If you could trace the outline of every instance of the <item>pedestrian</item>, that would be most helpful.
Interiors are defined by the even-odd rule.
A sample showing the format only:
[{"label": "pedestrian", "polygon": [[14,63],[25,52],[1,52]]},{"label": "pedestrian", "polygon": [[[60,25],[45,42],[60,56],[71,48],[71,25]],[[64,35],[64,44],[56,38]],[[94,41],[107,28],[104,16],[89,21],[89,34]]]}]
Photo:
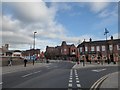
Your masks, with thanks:
[{"label": "pedestrian", "polygon": [[12,66],[12,59],[11,57],[8,61],[8,66]]},{"label": "pedestrian", "polygon": [[24,67],[26,67],[27,61],[26,57],[24,60]]}]

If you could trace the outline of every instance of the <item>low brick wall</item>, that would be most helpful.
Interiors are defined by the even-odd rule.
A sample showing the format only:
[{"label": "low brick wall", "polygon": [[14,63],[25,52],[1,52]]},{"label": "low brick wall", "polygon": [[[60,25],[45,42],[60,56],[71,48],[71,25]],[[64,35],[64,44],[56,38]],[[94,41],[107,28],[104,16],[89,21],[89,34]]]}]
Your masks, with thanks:
[{"label": "low brick wall", "polygon": [[[19,65],[24,64],[24,59],[19,57],[12,57],[12,65]],[[9,61],[11,57],[0,57],[0,64],[1,62],[0,66],[7,66],[8,64],[8,59]]]}]

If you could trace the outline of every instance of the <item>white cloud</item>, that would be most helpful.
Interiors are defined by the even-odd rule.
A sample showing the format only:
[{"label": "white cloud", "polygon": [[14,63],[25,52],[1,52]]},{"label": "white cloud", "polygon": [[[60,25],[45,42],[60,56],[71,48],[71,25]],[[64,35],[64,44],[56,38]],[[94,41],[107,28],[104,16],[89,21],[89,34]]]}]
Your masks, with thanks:
[{"label": "white cloud", "polygon": [[[36,38],[36,46],[42,47],[42,49],[44,49],[46,45],[50,45],[54,44],[53,41],[54,39],[58,39],[59,35],[61,37],[64,35],[65,29],[61,24],[55,21],[55,16],[57,11],[56,10],[54,7],[50,7],[48,8],[44,2],[34,3],[25,3],[21,2],[17,3],[7,3],[9,2],[2,4],[4,5],[9,5],[12,12],[13,13],[5,14],[7,13],[3,13],[2,21],[2,28],[3,26],[0,36],[2,36],[2,42],[3,44],[7,43],[10,44],[11,48],[15,47],[16,48],[22,49],[30,47],[27,45],[32,45],[33,43],[33,32],[36,31],[37,31]],[[49,40],[51,39],[53,39],[51,43]]]},{"label": "white cloud", "polygon": [[[59,6],[59,8],[56,8],[57,6],[52,5],[49,7],[48,8],[44,2],[30,3],[29,1],[28,3],[24,2],[21,2],[17,3],[11,3],[3,4],[6,5],[11,5],[9,6],[13,8],[9,8],[12,9],[12,13],[7,14],[3,14],[3,29],[1,33],[0,34],[3,38],[3,42],[4,44],[6,43],[10,44],[11,48],[16,49],[14,48],[21,49],[29,49],[30,46],[33,45],[33,32],[36,31],[37,31],[36,38],[36,48],[41,48],[39,49],[45,50],[45,48],[47,45],[50,46],[54,46],[58,45],[58,42],[61,41],[65,40],[70,43],[74,43],[77,44],[80,39],[81,43],[85,38],[87,42],[91,37],[94,40],[100,39],[92,35],[83,35],[79,37],[73,36],[75,37],[68,36],[66,32],[67,32],[66,28],[61,24],[55,20],[56,14],[60,8],[60,10],[70,10],[71,8],[71,6],[67,6],[65,3],[64,6],[65,7]],[[105,6],[103,6],[98,8],[101,8],[95,11],[97,11],[97,12],[102,10],[103,8],[102,7],[104,7],[105,9]],[[58,40],[57,42],[54,40]]]},{"label": "white cloud", "polygon": [[105,9],[105,7],[106,9],[109,4],[109,2],[91,2],[89,3],[91,11],[95,13],[97,13]]},{"label": "white cloud", "polygon": [[52,19],[54,18],[55,10],[53,7],[52,9],[47,7],[46,6],[44,2],[37,2],[39,3],[33,2],[21,2],[17,3],[15,2],[13,3],[8,3],[9,6],[12,7],[13,15],[13,17],[25,22],[40,22],[38,21],[44,22],[48,22]]}]

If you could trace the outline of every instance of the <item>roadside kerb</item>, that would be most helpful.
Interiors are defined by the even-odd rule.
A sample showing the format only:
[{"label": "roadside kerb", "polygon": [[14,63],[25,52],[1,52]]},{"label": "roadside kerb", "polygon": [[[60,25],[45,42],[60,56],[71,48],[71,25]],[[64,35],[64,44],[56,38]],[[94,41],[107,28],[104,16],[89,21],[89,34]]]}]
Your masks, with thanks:
[{"label": "roadside kerb", "polygon": [[98,67],[111,66],[118,66],[118,64],[113,65],[115,64],[108,64],[110,65],[106,64],[102,65],[98,64],[86,64],[84,67],[82,64],[78,64],[76,63],[72,68],[76,69],[87,68]]}]

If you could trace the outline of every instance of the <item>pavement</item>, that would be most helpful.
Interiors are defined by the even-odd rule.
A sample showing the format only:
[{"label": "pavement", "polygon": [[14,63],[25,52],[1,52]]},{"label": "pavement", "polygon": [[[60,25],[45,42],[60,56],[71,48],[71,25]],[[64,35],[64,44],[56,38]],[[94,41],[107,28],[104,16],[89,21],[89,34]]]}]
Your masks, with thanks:
[{"label": "pavement", "polygon": [[[10,73],[14,72],[27,70],[36,68],[41,67],[48,65],[47,63],[35,63],[35,64],[34,66],[31,62],[31,64],[27,64],[27,65],[25,68],[24,65],[9,66],[1,67],[0,66],[0,70],[2,70],[2,74]],[[118,72],[113,73],[106,76],[108,77],[100,84],[100,88],[118,88],[119,87],[120,89],[120,86],[118,84],[118,80],[119,76],[118,78]],[[87,68],[95,67],[110,66],[118,66],[118,64],[112,64],[114,63],[109,64],[105,63],[103,65],[95,63],[89,64],[91,63],[85,63],[85,65],[84,67],[82,62],[78,64],[77,63],[72,67],[76,69]],[[70,63],[74,63],[76,62],[72,62]],[[49,64],[51,64],[50,62]]]},{"label": "pavement", "polygon": [[32,63],[28,64],[27,64],[25,68],[24,65],[20,65],[8,66],[0,67],[1,69],[2,67],[2,74],[12,73],[15,72],[28,70],[37,68],[45,66],[49,64],[52,64],[50,63],[35,63],[34,66]]},{"label": "pavement", "polygon": [[[117,80],[120,80],[119,73],[120,75],[120,72],[113,72],[115,73],[111,73],[103,77],[107,77],[102,81],[101,82],[100,84],[99,82],[99,87],[96,87],[101,89],[99,90],[101,90],[105,89],[106,90],[107,87],[109,89],[113,89],[117,90],[115,89],[120,90],[120,86],[118,82],[120,82]],[[76,65],[72,68],[78,69],[85,68],[89,68],[97,66],[97,67],[108,66],[119,66],[120,64],[116,63],[118,64],[109,63],[111,64],[104,63],[103,65],[95,63],[92,64],[86,63],[84,67],[83,64],[84,63],[77,64],[76,62]],[[98,81],[100,81],[99,79]],[[97,81],[96,80],[96,82],[97,82]]]}]

